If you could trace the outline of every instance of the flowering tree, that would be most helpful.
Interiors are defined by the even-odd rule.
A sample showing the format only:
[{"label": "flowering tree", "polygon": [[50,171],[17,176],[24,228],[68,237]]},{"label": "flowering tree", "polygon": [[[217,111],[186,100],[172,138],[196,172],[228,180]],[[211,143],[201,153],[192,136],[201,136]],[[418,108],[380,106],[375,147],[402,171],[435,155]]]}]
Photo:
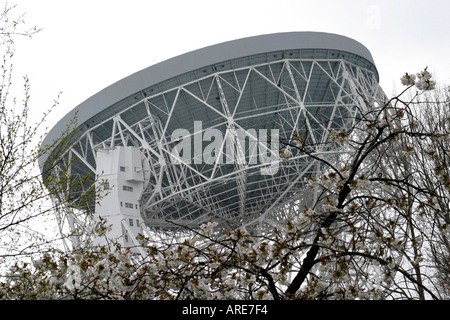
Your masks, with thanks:
[{"label": "flowering tree", "polygon": [[18,211],[26,211],[32,198],[39,198],[39,179],[30,177],[29,170],[33,168],[33,163],[37,156],[35,150],[30,150],[29,145],[35,138],[42,123],[41,121],[32,126],[28,124],[29,104],[29,79],[24,78],[24,93],[23,104],[19,103],[16,99],[11,97],[12,83],[12,66],[10,62],[14,54],[14,38],[18,36],[30,37],[40,30],[36,28],[26,29],[22,28],[23,22],[23,16],[10,17],[14,14],[14,8],[6,5],[0,15],[0,47],[2,51],[2,58],[0,92],[0,232],[2,241],[0,247],[1,251],[0,256],[4,257],[18,254],[23,250],[16,247],[15,233],[23,226],[23,237],[28,234],[26,224],[37,215],[31,211],[21,216]]},{"label": "flowering tree", "polygon": [[[15,264],[15,259],[29,258],[35,254],[40,255],[44,251],[53,247],[53,242],[57,239],[51,234],[43,234],[40,229],[49,224],[57,207],[50,201],[50,195],[66,193],[75,188],[72,183],[81,183],[90,177],[82,177],[75,181],[68,179],[68,171],[61,172],[61,179],[56,179],[49,176],[43,180],[38,165],[38,159],[45,154],[49,154],[60,142],[62,147],[71,141],[74,132],[69,129],[60,138],[51,145],[42,145],[43,138],[46,134],[45,121],[53,108],[59,103],[57,99],[39,119],[35,119],[31,114],[30,97],[30,83],[28,77],[24,77],[22,94],[20,98],[15,97],[17,88],[12,84],[13,72],[13,58],[15,51],[14,40],[18,37],[32,37],[41,30],[37,28],[25,28],[24,15],[16,15],[15,6],[5,5],[0,14],[0,47],[2,59],[0,74],[0,262],[0,271],[9,263]],[[92,190],[88,191],[95,194],[99,190]],[[86,192],[77,197],[87,196]],[[49,166],[47,170],[52,170],[53,166]]]},{"label": "flowering tree", "polygon": [[[140,240],[147,255],[138,260],[130,250],[123,250],[118,244],[114,250],[97,247],[66,252],[54,250],[29,263],[19,263],[12,266],[0,281],[0,290],[4,298],[65,299],[69,298],[100,299],[427,299],[444,299],[449,297],[449,193],[450,183],[448,162],[450,125],[450,109],[448,92],[437,91],[430,74],[427,69],[413,76],[406,73],[400,80],[407,86],[404,92],[388,101],[376,101],[360,112],[361,121],[347,132],[330,131],[328,145],[343,150],[333,159],[321,158],[313,153],[314,147],[307,137],[300,137],[296,132],[280,142],[321,162],[324,168],[322,176],[308,177],[308,187],[318,195],[310,206],[299,209],[296,217],[282,228],[275,228],[257,236],[249,234],[244,228],[225,234],[218,234],[214,220],[198,229],[186,230],[187,236],[181,240],[171,238],[155,240],[142,236]],[[281,157],[288,160],[290,155],[280,150]]]}]

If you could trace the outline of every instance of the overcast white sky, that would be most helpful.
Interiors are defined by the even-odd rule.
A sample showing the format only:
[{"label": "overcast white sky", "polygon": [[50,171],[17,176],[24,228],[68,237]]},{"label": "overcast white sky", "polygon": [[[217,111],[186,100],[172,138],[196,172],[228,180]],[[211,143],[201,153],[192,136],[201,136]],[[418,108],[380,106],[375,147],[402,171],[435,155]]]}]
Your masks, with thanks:
[{"label": "overcast white sky", "polygon": [[16,75],[28,75],[31,81],[32,107],[37,112],[47,108],[61,91],[60,104],[51,117],[54,123],[74,107],[105,87],[131,74],[156,63],[186,52],[221,42],[254,35],[290,31],[319,31],[339,34],[358,40],[371,51],[380,75],[380,82],[387,94],[391,95],[395,87],[400,90],[399,78],[405,72],[416,72],[428,66],[440,82],[450,83],[450,0],[308,0],[228,0],[224,1],[204,0],[63,0],[9,0],[9,4],[18,3],[18,11],[26,11],[26,24],[42,27],[43,31],[30,40],[24,39],[17,42],[17,52],[14,62]]}]

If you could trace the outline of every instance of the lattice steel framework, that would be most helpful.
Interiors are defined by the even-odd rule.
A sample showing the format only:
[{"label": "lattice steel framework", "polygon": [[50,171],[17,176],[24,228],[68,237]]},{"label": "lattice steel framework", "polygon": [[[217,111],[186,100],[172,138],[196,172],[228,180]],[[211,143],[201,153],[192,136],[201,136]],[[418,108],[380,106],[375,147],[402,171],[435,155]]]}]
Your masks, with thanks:
[{"label": "lattice steel framework", "polygon": [[[96,154],[101,149],[110,149],[119,146],[135,146],[141,151],[145,170],[145,189],[140,199],[140,211],[146,227],[155,231],[173,232],[181,226],[197,227],[211,219],[227,230],[244,225],[248,228],[264,228],[266,224],[277,225],[294,216],[298,208],[315,196],[305,191],[305,176],[317,176],[321,170],[321,164],[296,149],[288,160],[278,159],[270,164],[251,161],[252,149],[265,150],[271,155],[271,131],[278,130],[280,138],[290,140],[295,130],[313,146],[315,154],[323,158],[335,156],[338,151],[326,143],[330,129],[345,131],[354,126],[360,111],[367,108],[366,101],[383,100],[384,94],[378,84],[378,74],[373,63],[354,53],[331,49],[294,49],[256,54],[218,62],[172,78],[147,88],[103,111],[92,126],[84,126],[76,141],[61,158],[70,163],[70,173],[75,176],[91,171],[96,173]],[[183,138],[192,140],[193,157],[189,160],[174,156],[174,148],[177,144],[172,134],[178,128],[190,133]],[[210,161],[195,158],[196,147],[204,150],[212,141],[210,136],[204,136],[212,129],[222,134],[221,148]],[[62,210],[59,219],[70,223],[72,228],[85,225],[88,219],[82,213],[83,203],[74,203],[71,210]],[[246,134],[247,144],[240,140],[237,130]],[[266,144],[260,133],[264,128],[269,134]],[[276,168],[269,174],[262,174],[261,168]],[[233,149],[234,159],[225,151]],[[88,181],[83,187],[90,188]]]}]

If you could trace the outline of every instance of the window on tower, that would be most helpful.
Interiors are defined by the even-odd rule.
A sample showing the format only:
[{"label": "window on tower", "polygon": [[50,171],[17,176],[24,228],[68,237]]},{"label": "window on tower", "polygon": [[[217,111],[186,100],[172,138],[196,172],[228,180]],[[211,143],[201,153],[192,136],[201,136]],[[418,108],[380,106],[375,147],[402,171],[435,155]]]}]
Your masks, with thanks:
[{"label": "window on tower", "polygon": [[133,192],[133,187],[127,186],[124,185],[123,188],[124,191]]}]

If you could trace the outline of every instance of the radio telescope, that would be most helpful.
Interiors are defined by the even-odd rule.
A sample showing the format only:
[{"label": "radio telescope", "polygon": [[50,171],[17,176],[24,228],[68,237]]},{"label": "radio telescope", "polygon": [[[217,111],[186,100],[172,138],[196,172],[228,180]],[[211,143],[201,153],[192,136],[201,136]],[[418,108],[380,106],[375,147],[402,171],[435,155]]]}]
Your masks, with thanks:
[{"label": "radio telescope", "polygon": [[[107,237],[120,239],[125,247],[135,245],[135,235],[144,231],[174,233],[185,228],[196,228],[211,220],[218,223],[218,228],[229,230],[239,227],[261,230],[271,225],[277,225],[294,216],[296,210],[312,196],[305,191],[305,177],[317,175],[321,169],[319,163],[299,152],[294,152],[288,160],[278,158],[278,137],[290,139],[294,131],[318,147],[315,152],[323,157],[335,155],[335,151],[320,147],[327,139],[329,129],[342,130],[354,126],[358,110],[367,108],[362,98],[374,100],[384,95],[378,83],[378,73],[370,52],[361,44],[345,36],[314,32],[292,32],[256,36],[217,44],[172,58],[135,73],[107,87],[79,105],[54,126],[43,143],[50,144],[61,136],[73,118],[77,119],[74,140],[62,147],[59,143],[50,154],[39,159],[43,175],[59,175],[63,164],[68,166],[71,179],[91,173],[104,179],[101,187],[109,192],[103,198],[75,201],[61,209],[57,216],[61,227],[80,228],[101,217],[113,226]],[[84,180],[78,188],[89,189],[96,181]],[[55,197],[55,202],[71,195],[62,194]],[[84,214],[86,208],[96,212],[93,216]],[[55,166],[50,158],[61,161]]]}]

